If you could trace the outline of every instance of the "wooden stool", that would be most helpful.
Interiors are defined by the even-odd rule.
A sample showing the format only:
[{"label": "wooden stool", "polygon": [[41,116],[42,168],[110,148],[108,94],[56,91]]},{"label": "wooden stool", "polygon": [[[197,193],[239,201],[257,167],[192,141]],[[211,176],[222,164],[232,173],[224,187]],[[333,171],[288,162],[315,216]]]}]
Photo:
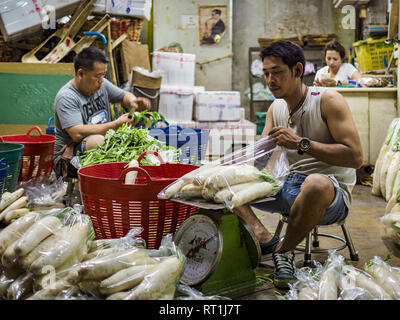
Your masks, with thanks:
[{"label": "wooden stool", "polygon": [[[305,248],[300,247],[296,247],[296,250],[305,252],[304,257],[304,266],[311,266],[311,253],[328,253],[329,250],[334,250],[339,251],[348,246],[350,253],[350,257],[352,261],[359,261],[358,253],[355,249],[350,234],[347,229],[345,224],[345,220],[341,221],[341,222],[330,225],[319,225],[314,228],[311,232],[309,232],[306,238],[306,243]],[[319,248],[319,242],[318,237],[325,237],[334,239],[339,241],[342,245],[332,248]],[[324,233],[319,233],[318,228],[323,227],[333,226],[335,225],[341,227],[344,237],[344,239],[338,236],[332,234]],[[275,235],[280,239],[280,234],[285,223],[287,223],[287,217],[281,215],[279,222],[275,231]],[[313,237],[312,246],[314,248],[311,248],[311,237]]]}]

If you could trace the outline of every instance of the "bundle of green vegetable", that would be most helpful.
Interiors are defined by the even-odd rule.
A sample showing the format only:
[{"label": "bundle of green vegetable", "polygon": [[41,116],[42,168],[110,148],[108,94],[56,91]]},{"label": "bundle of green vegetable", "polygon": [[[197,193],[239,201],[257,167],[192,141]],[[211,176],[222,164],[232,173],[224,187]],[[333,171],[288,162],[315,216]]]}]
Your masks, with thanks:
[{"label": "bundle of green vegetable", "polygon": [[141,123],[142,128],[143,127],[150,127],[152,124],[161,120],[164,122],[166,121],[164,117],[164,116],[157,112],[145,111],[137,112],[139,111],[133,111],[129,113],[133,118],[135,124]]},{"label": "bundle of green vegetable", "polygon": [[[152,150],[157,152],[170,151],[175,153],[174,160],[178,159],[180,150],[175,148],[172,146],[168,146],[163,142],[156,139],[149,135],[149,130],[147,129],[130,128],[127,124],[124,124],[116,130],[108,130],[105,136],[105,141],[103,145],[97,146],[93,149],[87,151],[83,154],[79,156],[81,167],[97,164],[113,162],[122,162],[136,160],[144,151]],[[146,155],[141,162],[142,165],[155,165]]]}]

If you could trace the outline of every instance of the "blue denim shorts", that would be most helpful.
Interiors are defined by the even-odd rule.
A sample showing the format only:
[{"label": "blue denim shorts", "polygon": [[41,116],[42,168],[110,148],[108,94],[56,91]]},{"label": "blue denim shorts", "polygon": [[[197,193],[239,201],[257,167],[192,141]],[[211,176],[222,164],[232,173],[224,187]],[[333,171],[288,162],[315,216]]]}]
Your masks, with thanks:
[{"label": "blue denim shorts", "polygon": [[[298,173],[294,173],[289,175],[280,191],[279,191],[274,200],[252,204],[253,207],[262,211],[266,211],[274,213],[279,213],[287,217],[289,216],[290,209],[299,193],[302,185],[307,176]],[[349,211],[344,201],[343,194],[335,177],[331,175],[326,175],[333,183],[335,190],[335,197],[332,203],[326,210],[324,215],[318,225],[328,225],[342,221],[347,217]]]}]

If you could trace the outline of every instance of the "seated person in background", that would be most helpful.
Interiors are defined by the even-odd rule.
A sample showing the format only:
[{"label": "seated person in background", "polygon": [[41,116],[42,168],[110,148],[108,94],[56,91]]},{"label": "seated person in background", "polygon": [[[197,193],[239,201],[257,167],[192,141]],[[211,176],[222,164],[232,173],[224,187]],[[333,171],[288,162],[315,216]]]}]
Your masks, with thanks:
[{"label": "seated person in background", "polygon": [[345,58],[345,49],[337,40],[333,40],[326,44],[323,51],[324,61],[327,65],[317,71],[314,82],[314,86],[336,86],[339,80],[343,85],[349,85],[348,81],[351,80],[357,81],[361,79],[361,74],[352,64],[343,62]]},{"label": "seated person in background", "polygon": [[110,129],[116,129],[125,123],[132,123],[132,117],[127,113],[112,121],[110,110],[110,103],[120,103],[129,111],[133,109],[150,109],[151,105],[148,99],[136,96],[119,88],[104,78],[106,74],[108,61],[102,51],[94,47],[90,47],[81,51],[75,58],[74,62],[75,74],[74,78],[61,88],[57,94],[54,103],[56,132],[55,136],[54,161],[56,175],[64,177],[68,174],[76,177],[76,169],[68,161],[79,152],[84,152],[104,143],[104,135]]}]

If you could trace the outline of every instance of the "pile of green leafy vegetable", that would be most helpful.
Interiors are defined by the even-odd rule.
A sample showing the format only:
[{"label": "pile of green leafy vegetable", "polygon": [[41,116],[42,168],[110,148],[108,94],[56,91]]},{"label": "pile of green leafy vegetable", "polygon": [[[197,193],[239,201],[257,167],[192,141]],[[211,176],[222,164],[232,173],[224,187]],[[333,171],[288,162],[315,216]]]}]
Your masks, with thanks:
[{"label": "pile of green leafy vegetable", "polygon": [[[163,142],[156,139],[149,135],[149,129],[132,128],[125,124],[124,124],[116,130],[108,130],[105,136],[105,141],[103,145],[98,145],[94,148],[85,152],[84,154],[80,154],[79,157],[81,167],[84,167],[92,165],[113,162],[122,162],[136,160],[144,152],[150,150],[157,151],[155,152],[170,151],[175,152],[174,160],[175,158],[177,162],[181,150],[175,148],[172,146],[168,146]],[[141,165],[154,165],[154,162],[149,160],[149,156],[145,156],[141,161]]]}]

